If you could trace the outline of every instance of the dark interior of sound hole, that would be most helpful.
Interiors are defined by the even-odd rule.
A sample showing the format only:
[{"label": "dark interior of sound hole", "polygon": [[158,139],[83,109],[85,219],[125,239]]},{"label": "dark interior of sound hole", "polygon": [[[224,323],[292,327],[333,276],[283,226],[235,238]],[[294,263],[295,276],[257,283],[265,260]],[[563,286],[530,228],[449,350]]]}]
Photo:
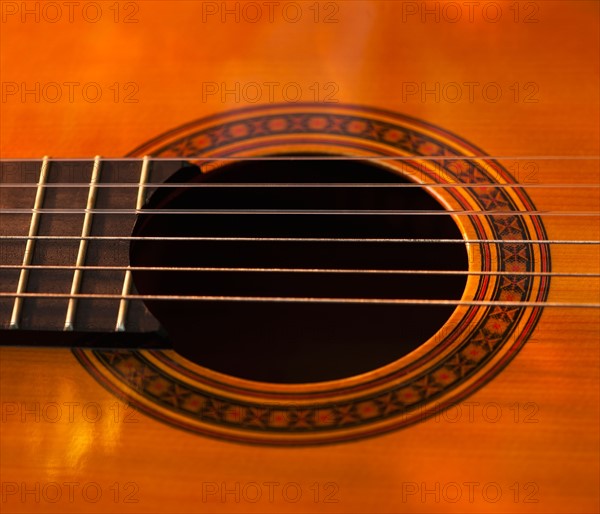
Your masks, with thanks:
[{"label": "dark interior of sound hole", "polygon": [[[363,373],[388,364],[411,352],[441,328],[454,310],[454,306],[365,304],[208,301],[161,301],[146,301],[146,305],[164,327],[177,352],[202,366],[240,378],[277,383],[304,383],[337,379]],[[375,187],[242,187],[238,188],[162,187],[153,194],[145,208],[158,211],[162,209],[371,210],[441,210],[441,215],[201,214],[140,214],[133,236],[176,237],[406,239],[462,239],[457,225],[434,198],[421,188]],[[133,240],[130,251],[132,267],[177,267],[369,270],[467,270],[468,262],[465,245],[456,243],[180,241]],[[136,271],[132,273],[138,293],[146,295],[395,299],[460,299],[466,283],[466,275],[363,273],[224,271]],[[210,182],[287,184],[406,183],[402,177],[378,165],[363,161],[321,160],[248,161],[232,163],[205,175],[192,165],[179,171],[167,182],[176,183]]]}]

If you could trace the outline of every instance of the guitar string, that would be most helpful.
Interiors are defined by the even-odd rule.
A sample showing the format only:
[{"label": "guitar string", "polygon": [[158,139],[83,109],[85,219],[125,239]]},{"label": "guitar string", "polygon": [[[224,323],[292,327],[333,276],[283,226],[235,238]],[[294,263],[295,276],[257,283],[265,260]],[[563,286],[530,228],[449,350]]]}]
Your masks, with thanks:
[{"label": "guitar string", "polygon": [[73,236],[37,235],[1,235],[0,240],[11,240],[18,241],[29,240],[58,241],[79,241],[83,240],[94,241],[162,241],[173,242],[177,241],[184,242],[196,241],[201,242],[263,242],[344,243],[357,243],[432,244],[504,244],[510,245],[517,244],[549,244],[572,245],[600,245],[600,240],[558,240],[546,239],[534,240],[512,239],[442,239],[420,238],[330,238],[292,237],[241,237],[197,236]]},{"label": "guitar string", "polygon": [[267,268],[245,267],[215,267],[155,266],[117,266],[95,265],[91,266],[85,265],[81,266],[59,265],[9,265],[0,265],[0,269],[11,270],[27,269],[32,270],[54,270],[71,271],[75,270],[94,271],[164,271],[187,272],[237,272],[260,273],[309,273],[360,274],[386,274],[409,275],[447,275],[470,276],[508,276],[557,277],[592,278],[600,278],[600,273],[568,272],[534,272],[512,271],[473,271],[451,270],[429,270],[415,269],[411,270],[377,269],[357,269],[351,268],[347,269],[333,268]]},{"label": "guitar string", "polygon": [[[22,297],[53,298],[83,298],[108,299],[113,298],[121,300],[126,299],[158,299],[170,301],[181,300],[274,302],[347,303],[407,304],[478,305],[502,305],[581,307],[599,307],[600,305],[586,303],[542,302],[486,302],[480,301],[472,302],[445,300],[407,300],[332,298],[249,297],[191,296],[127,295],[72,294],[42,293],[0,293],[1,297]],[[358,212],[366,214],[399,213],[406,214],[407,211],[277,211],[238,210],[232,211],[218,210],[220,211],[200,210],[190,212],[215,213],[266,213],[270,214],[281,213],[355,214]],[[483,214],[487,211],[440,211],[432,212],[416,211],[415,215],[422,215],[426,214],[439,215],[447,213],[477,215]],[[546,211],[543,215],[587,215],[597,215],[599,214],[576,213],[565,211],[560,212]],[[89,212],[122,213],[128,210],[118,210],[86,209],[80,212],[91,213]],[[22,211],[27,213],[57,211],[48,209],[34,209]],[[538,211],[519,211],[518,214],[542,214]],[[145,211],[139,209],[131,212],[139,213]],[[499,215],[500,211],[493,211],[489,213]],[[75,210],[70,210],[62,213],[70,214]],[[515,211],[510,211],[508,215],[515,215]],[[168,213],[181,213],[181,210]],[[458,240],[452,240],[452,242],[465,242]],[[413,185],[417,187],[424,187],[420,185]],[[233,160],[240,161],[239,157]],[[140,187],[135,183],[134,187]],[[277,184],[272,187],[281,186]],[[455,185],[451,187],[461,187]]]},{"label": "guitar string", "polygon": [[[194,183],[176,182],[162,183],[146,183],[145,188],[164,188],[191,189],[236,188],[251,189],[266,188],[283,189],[300,188],[315,189],[319,188],[328,189],[358,188],[374,189],[378,188],[387,189],[421,189],[425,188],[446,189],[458,188],[463,189],[539,189],[552,188],[595,189],[600,188],[600,183],[580,183],[572,184],[562,183],[534,184],[510,183],[499,184],[488,182],[468,183],[412,183],[408,184],[402,183]],[[86,182],[72,183],[48,183],[40,185],[33,183],[0,183],[0,189],[5,188],[40,188],[50,189],[54,188],[67,189],[71,188],[76,189],[88,188],[90,184]],[[138,189],[140,184],[132,182],[121,182],[119,183],[99,183],[94,187],[102,189]]]},{"label": "guitar string", "polygon": [[343,304],[411,305],[479,306],[530,307],[591,308],[600,308],[600,303],[573,302],[538,302],[534,301],[520,302],[516,301],[452,300],[443,299],[435,300],[411,299],[359,298],[286,297],[242,296],[177,295],[108,294],[86,293],[10,293],[0,292],[0,298],[29,298],[58,300],[63,299],[138,300],[171,301],[226,302],[294,303]]},{"label": "guitar string", "polygon": [[139,214],[166,215],[294,215],[356,215],[419,216],[442,216],[446,215],[467,216],[521,216],[525,215],[538,216],[566,216],[589,217],[600,216],[600,211],[580,211],[530,210],[510,211],[488,210],[379,210],[368,209],[340,210],[330,209],[326,210],[312,209],[188,209],[113,209],[91,208],[57,209],[2,209],[0,213],[27,215],[35,213],[50,214],[85,214],[116,215]]},{"label": "guitar string", "polygon": [[[286,155],[258,156],[215,156],[191,155],[161,157],[146,156],[142,157],[111,157],[105,156],[100,159],[104,162],[142,162],[144,158],[154,162],[197,161],[206,162],[223,161],[350,161],[413,161],[417,160],[436,161],[459,160],[471,161],[490,160],[571,160],[575,161],[586,160],[600,160],[600,155],[471,155],[467,156],[453,155],[431,155],[427,156],[415,155],[410,156],[404,155],[400,156],[388,155],[362,155],[358,156],[338,155],[304,155],[292,156]],[[74,158],[56,157],[49,157],[49,162],[78,162],[89,163],[93,162],[95,157],[78,157]],[[11,158],[5,157],[0,159],[0,163],[25,162],[37,163],[41,162],[41,158]]]}]

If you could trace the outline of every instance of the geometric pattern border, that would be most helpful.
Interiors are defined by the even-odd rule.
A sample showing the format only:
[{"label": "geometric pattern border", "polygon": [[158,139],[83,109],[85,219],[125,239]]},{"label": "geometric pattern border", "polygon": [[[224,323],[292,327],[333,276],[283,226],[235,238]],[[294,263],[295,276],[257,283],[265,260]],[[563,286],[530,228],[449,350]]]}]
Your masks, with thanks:
[{"label": "geometric pattern border", "polygon": [[[280,445],[323,444],[371,436],[421,421],[443,408],[466,397],[498,373],[513,358],[532,332],[541,313],[541,307],[511,306],[475,306],[464,308],[460,323],[428,351],[386,374],[365,375],[363,379],[332,384],[332,388],[306,389],[263,387],[259,383],[244,384],[189,363],[167,351],[105,350],[73,349],[75,356],[101,384],[139,410],[166,423],[200,434],[241,442]],[[500,275],[494,280],[481,276],[473,299],[518,302],[543,302],[548,298],[549,276],[534,276],[526,273],[550,271],[549,245],[535,241],[547,239],[540,217],[519,212],[536,210],[523,189],[506,187],[515,181],[497,161],[476,158],[485,154],[471,144],[446,131],[410,117],[378,109],[338,104],[288,104],[245,108],[196,121],[169,132],[135,150],[131,155],[174,156],[237,156],[241,151],[267,154],[275,148],[316,143],[352,155],[436,157],[436,170],[418,168],[429,182],[449,182],[459,184],[492,184],[481,188],[450,188],[445,191],[463,208],[503,212],[507,214],[474,216],[469,221],[476,239],[496,239],[503,243],[480,244],[481,271],[510,271],[516,274]]]}]

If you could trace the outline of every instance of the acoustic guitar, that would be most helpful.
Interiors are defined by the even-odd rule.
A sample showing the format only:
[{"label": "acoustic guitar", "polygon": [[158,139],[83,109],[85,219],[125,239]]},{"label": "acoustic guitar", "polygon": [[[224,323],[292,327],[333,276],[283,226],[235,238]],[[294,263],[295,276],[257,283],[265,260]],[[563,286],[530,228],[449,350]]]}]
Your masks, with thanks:
[{"label": "acoustic guitar", "polygon": [[586,0],[469,2],[399,1],[166,2],[113,0],[94,2],[1,2],[0,280],[1,512],[178,513],[321,512],[326,513],[473,512],[590,513],[599,511],[600,217],[599,2]]}]

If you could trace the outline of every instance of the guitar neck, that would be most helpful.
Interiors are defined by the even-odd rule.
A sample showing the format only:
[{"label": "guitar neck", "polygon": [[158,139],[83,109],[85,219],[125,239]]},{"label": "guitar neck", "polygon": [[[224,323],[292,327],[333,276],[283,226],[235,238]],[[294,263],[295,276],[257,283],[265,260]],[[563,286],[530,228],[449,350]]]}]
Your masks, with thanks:
[{"label": "guitar neck", "polygon": [[182,166],[182,160],[166,160],[153,164],[151,175],[148,159],[118,160],[43,160],[8,160],[0,162],[0,205],[2,209],[0,271],[3,294],[0,298],[1,344],[24,344],[58,346],[99,346],[169,348],[169,343],[160,330],[160,326],[141,301],[129,297],[136,293],[129,269],[129,241],[136,218],[136,212],[154,188],[145,186],[150,181],[161,182]]}]

